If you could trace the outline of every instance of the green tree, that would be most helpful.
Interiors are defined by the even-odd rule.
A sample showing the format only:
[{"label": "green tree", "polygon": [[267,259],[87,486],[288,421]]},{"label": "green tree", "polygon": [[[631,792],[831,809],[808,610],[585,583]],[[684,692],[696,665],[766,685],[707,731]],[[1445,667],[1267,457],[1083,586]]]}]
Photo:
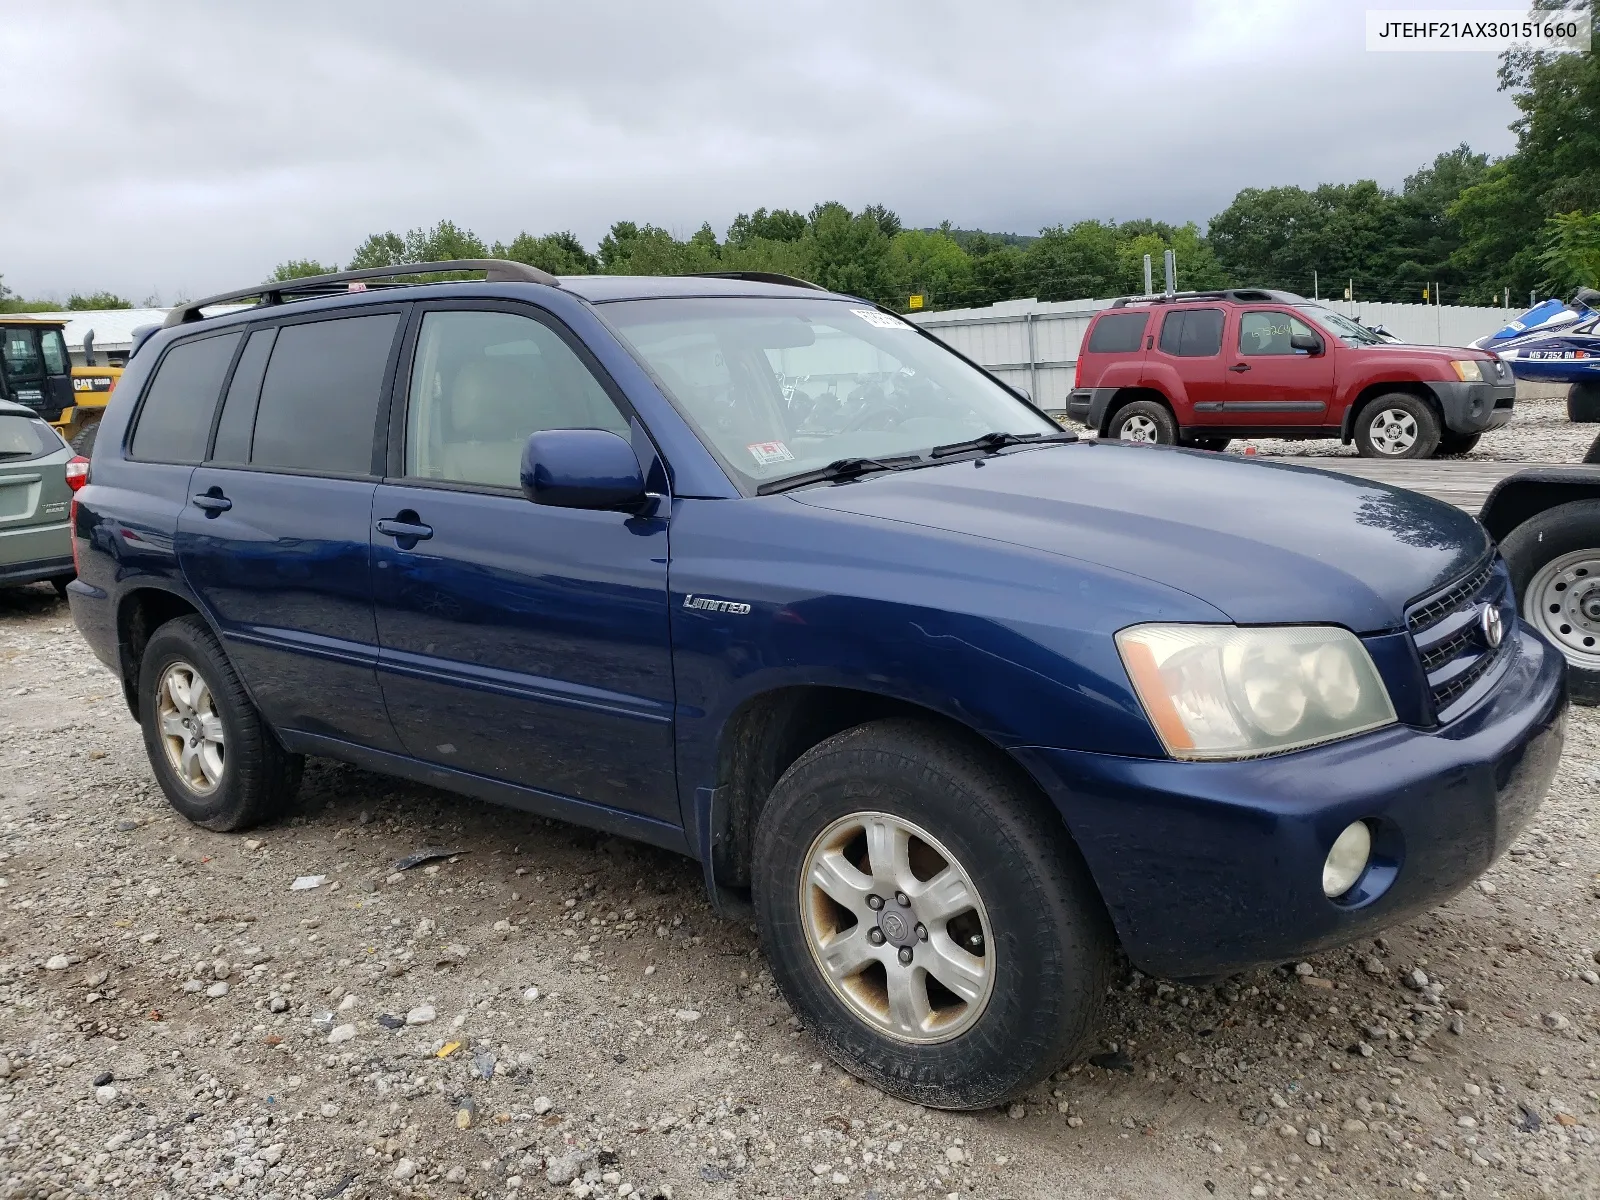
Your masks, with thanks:
[{"label": "green tree", "polygon": [[132,309],[133,303],[109,291],[100,291],[87,294],[72,293],[66,303],[65,309],[69,311],[87,311],[117,309]]},{"label": "green tree", "polygon": [[1600,210],[1590,215],[1578,210],[1553,216],[1547,221],[1544,241],[1539,261],[1548,273],[1543,285],[1557,295],[1567,296],[1580,287],[1600,287]]},{"label": "green tree", "polygon": [[1115,225],[1097,220],[1085,220],[1068,227],[1048,226],[1023,254],[1023,281],[1028,293],[1044,301],[1097,298],[1119,294],[1123,289],[1119,285],[1117,232]]},{"label": "green tree", "polygon": [[371,234],[353,253],[348,270],[397,265],[405,262],[406,245],[404,239],[392,231],[380,234]]},{"label": "green tree", "polygon": [[277,265],[270,277],[272,281],[281,282],[336,272],[339,268],[337,264],[325,265],[314,259],[291,259]]},{"label": "green tree", "polygon": [[968,244],[967,251],[971,259],[971,280],[967,295],[959,300],[963,305],[982,306],[1025,296],[1025,252],[1021,247],[1003,242],[986,234],[976,234]]},{"label": "green tree", "polygon": [[893,306],[903,311],[908,308],[908,296],[913,293],[926,294],[930,299],[929,307],[949,307],[970,295],[972,280],[972,260],[951,237],[940,231],[905,230],[898,233],[891,239],[886,266],[887,275],[894,290]]},{"label": "green tree", "polygon": [[810,262],[810,279],[828,289],[876,301],[893,300],[893,286],[888,267],[890,239],[879,216],[866,212],[854,214],[840,202],[827,202],[814,207],[809,216],[805,241]]},{"label": "green tree", "polygon": [[794,210],[778,209],[769,212],[765,207],[757,209],[753,214],[740,213],[729,227],[726,239],[727,245],[743,247],[758,239],[779,242],[799,242],[808,227],[805,215]]},{"label": "green tree", "polygon": [[[1600,210],[1600,55],[1519,51],[1503,56],[1499,76],[1501,89],[1510,92],[1519,114],[1511,127],[1517,137],[1516,151],[1492,166],[1475,185],[1465,188],[1449,212],[1462,231],[1463,243],[1454,260],[1480,294],[1495,294],[1508,285],[1516,295],[1536,286],[1547,273],[1541,259],[1547,220],[1563,212]],[[1600,27],[1600,0],[1542,0],[1535,7],[1553,13],[1589,9],[1592,27]]]},{"label": "green tree", "polygon": [[535,237],[523,231],[509,244],[495,243],[492,249],[492,256],[525,263],[557,275],[578,275],[598,273],[599,262],[569,230]]}]

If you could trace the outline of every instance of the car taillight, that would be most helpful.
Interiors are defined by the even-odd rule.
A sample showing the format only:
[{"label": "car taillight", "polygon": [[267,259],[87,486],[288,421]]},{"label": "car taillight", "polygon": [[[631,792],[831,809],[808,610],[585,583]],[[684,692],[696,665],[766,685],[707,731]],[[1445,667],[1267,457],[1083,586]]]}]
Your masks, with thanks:
[{"label": "car taillight", "polygon": [[75,456],[66,465],[65,472],[67,485],[75,492],[89,483],[90,479],[90,460],[83,456]]}]

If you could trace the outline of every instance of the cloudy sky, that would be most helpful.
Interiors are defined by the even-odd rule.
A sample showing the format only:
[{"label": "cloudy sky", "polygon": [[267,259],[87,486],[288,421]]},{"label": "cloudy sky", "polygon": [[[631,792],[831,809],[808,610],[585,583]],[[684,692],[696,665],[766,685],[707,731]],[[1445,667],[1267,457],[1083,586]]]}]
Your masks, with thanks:
[{"label": "cloudy sky", "polygon": [[253,283],[291,256],[343,262],[366,234],[453,219],[490,239],[569,228],[591,247],[615,219],[655,222],[686,235],[708,219],[719,232],[742,209],[885,202],[910,225],[955,224],[1021,232],[1086,217],[1206,220],[1242,187],[1372,178],[1389,185],[1459,141],[1500,155],[1511,148],[1511,102],[1495,90],[1494,55],[1366,53],[1363,4],[1345,0],[1149,0],[1145,3],[906,0],[684,0],[625,3],[602,0],[336,0],[224,3],[51,2],[6,5],[0,48],[0,272],[7,286],[31,297],[107,287],[129,297],[192,295]]}]

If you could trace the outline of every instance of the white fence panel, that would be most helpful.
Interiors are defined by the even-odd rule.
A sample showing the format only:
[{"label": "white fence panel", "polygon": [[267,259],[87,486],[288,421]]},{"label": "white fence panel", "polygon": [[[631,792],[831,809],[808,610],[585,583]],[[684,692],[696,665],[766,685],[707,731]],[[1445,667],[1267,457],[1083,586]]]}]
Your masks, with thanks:
[{"label": "white fence panel", "polygon": [[[1071,389],[1080,346],[1093,315],[1112,303],[1106,299],[1042,303],[1035,300],[1012,300],[984,308],[913,314],[908,317],[964,354],[989,369],[1010,384],[1028,389],[1042,409],[1062,412]],[[1464,345],[1500,330],[1521,311],[1491,307],[1323,301],[1329,308],[1360,320],[1369,326],[1380,325],[1403,341],[1425,345]]]}]

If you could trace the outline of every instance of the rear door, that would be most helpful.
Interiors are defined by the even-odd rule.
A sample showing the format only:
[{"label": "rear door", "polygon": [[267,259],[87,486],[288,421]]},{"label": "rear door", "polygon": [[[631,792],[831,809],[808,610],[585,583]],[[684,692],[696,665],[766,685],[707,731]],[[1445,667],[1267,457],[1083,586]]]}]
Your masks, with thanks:
[{"label": "rear door", "polygon": [[[1084,388],[1132,384],[1135,380],[1139,364],[1145,353],[1146,331],[1150,316],[1149,310],[1141,308],[1127,311],[1106,311],[1096,318],[1080,351],[1075,385]],[[1127,368],[1125,373],[1119,372],[1114,379],[1107,379],[1108,370],[1117,364]]]},{"label": "rear door", "polygon": [[270,723],[283,729],[387,751],[400,749],[386,715],[376,677],[377,638],[372,603],[369,531],[378,470],[383,455],[387,397],[405,309],[396,306],[256,327],[237,351],[207,458],[190,479],[191,499],[178,524],[178,549],[185,575],[211,616],[235,665]]},{"label": "rear door", "polygon": [[1228,378],[1222,358],[1225,312],[1219,307],[1175,308],[1162,314],[1159,332],[1147,357],[1147,367],[1160,363],[1172,368],[1182,382],[1194,414],[1193,425],[1227,424],[1225,405]]},{"label": "rear door", "polygon": [[[1322,426],[1328,424],[1328,411],[1334,384],[1333,356],[1327,352],[1327,341],[1297,316],[1280,309],[1249,309],[1240,312],[1230,368],[1226,403],[1234,424],[1260,427],[1281,426]],[[1297,334],[1311,335],[1323,343],[1324,353],[1312,354],[1292,348],[1291,337]]]},{"label": "rear door", "polygon": [[552,428],[601,428],[630,439],[649,476],[654,450],[618,392],[574,336],[541,309],[483,301],[420,305],[402,415],[396,403],[389,477],[376,491],[374,551],[381,679],[391,718],[410,755],[429,763],[679,825],[672,738],[673,685],[667,610],[667,516],[540,507],[521,495],[519,480],[522,447],[531,433]]}]

